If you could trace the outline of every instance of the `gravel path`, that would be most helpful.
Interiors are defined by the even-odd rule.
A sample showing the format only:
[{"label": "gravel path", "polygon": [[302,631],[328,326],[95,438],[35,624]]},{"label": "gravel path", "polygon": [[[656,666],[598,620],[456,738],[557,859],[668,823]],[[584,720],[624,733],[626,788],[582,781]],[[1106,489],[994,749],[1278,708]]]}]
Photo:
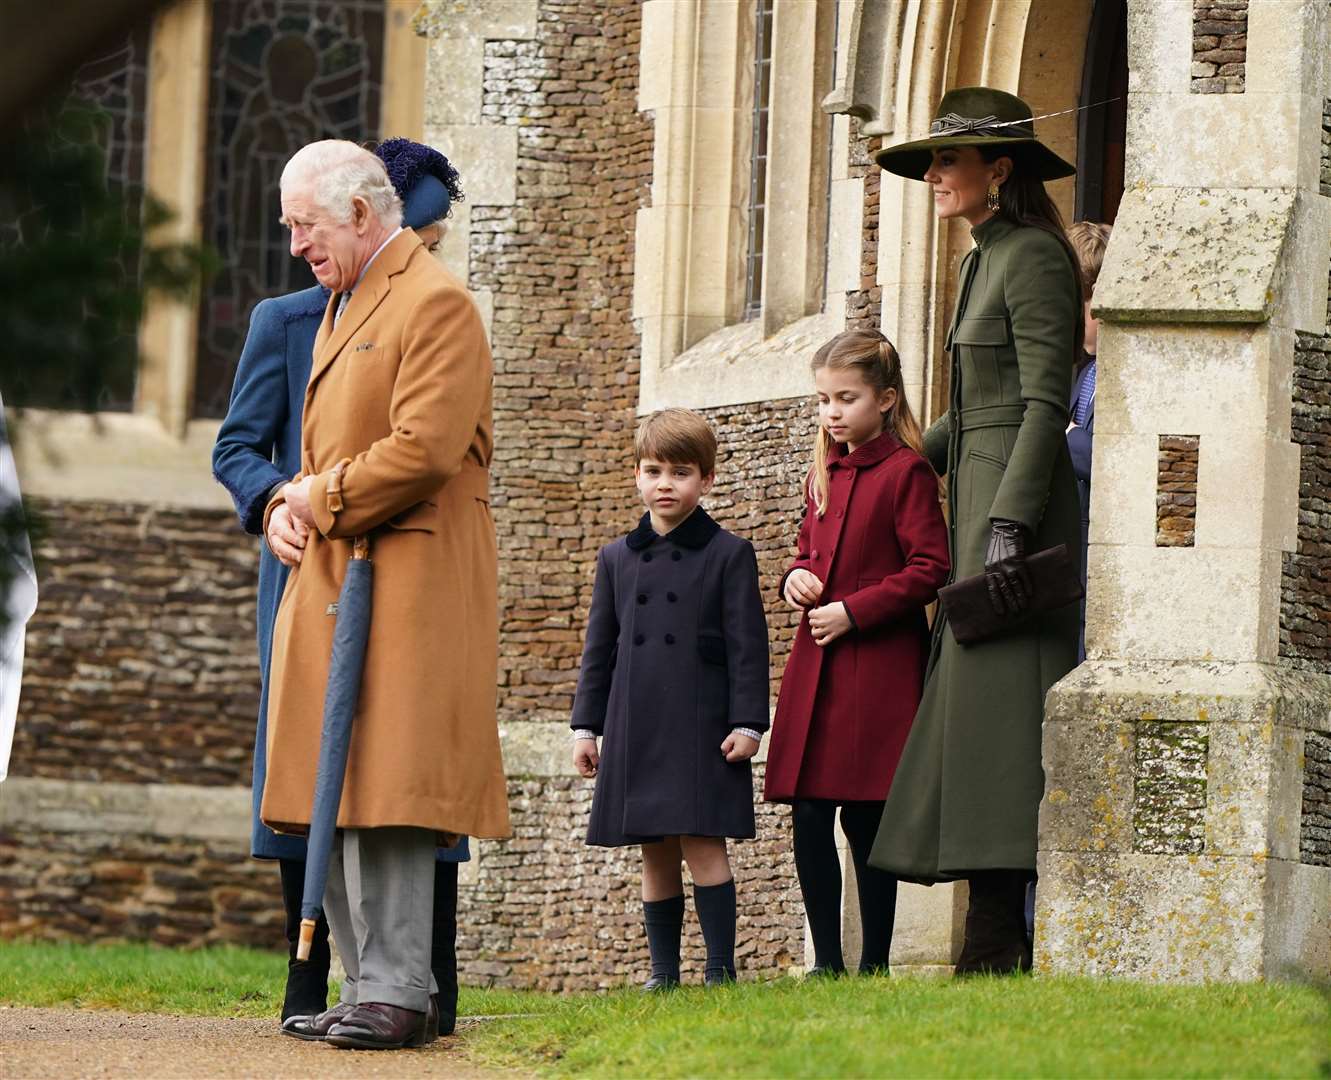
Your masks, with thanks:
[{"label": "gravel path", "polygon": [[426,1049],[400,1051],[339,1051],[321,1044],[305,1042],[280,1035],[275,1021],[134,1014],[111,1011],[0,1007],[0,1077],[8,1080],[76,1080],[80,1078],[256,1078],[283,1080],[290,1078],[435,1077],[488,1080],[515,1075],[481,1068],[467,1061],[462,1051],[467,1029],[479,1021],[461,1021],[458,1035],[437,1041]]}]

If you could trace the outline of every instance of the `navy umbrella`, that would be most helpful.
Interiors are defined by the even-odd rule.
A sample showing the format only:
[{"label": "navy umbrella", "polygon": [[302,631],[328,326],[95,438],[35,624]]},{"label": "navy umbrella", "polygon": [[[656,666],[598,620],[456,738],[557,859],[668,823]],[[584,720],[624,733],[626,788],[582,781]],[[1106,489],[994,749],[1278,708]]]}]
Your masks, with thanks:
[{"label": "navy umbrella", "polygon": [[322,912],[329,860],[337,824],[353,722],[359,695],[370,624],[373,578],[367,538],[356,539],[336,608],[336,622],[326,692],[320,745],[309,831],[297,959],[308,960],[317,920]]}]

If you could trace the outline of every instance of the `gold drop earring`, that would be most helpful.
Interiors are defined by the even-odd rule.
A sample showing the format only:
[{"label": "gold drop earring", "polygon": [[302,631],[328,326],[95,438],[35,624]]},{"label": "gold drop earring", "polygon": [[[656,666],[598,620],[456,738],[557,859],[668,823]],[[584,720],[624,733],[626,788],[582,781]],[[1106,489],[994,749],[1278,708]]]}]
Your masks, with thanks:
[{"label": "gold drop earring", "polygon": [[1000,194],[998,185],[992,181],[988,188],[987,195],[987,207],[990,212],[997,213],[1000,209]]}]

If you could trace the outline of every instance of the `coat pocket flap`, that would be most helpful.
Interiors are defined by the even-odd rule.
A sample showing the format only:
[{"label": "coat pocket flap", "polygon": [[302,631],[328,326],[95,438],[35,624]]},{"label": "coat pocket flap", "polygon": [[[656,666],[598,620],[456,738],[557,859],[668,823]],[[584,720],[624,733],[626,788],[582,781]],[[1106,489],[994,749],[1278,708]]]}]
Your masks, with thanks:
[{"label": "coat pocket flap", "polygon": [[402,531],[413,531],[434,532],[437,504],[428,500],[416,503],[388,519],[385,524],[394,529]]},{"label": "coat pocket flap", "polygon": [[722,665],[726,664],[726,644],[724,638],[717,635],[704,634],[699,636],[697,645],[699,656],[705,663]]},{"label": "coat pocket flap", "polygon": [[971,316],[964,318],[958,323],[952,338],[953,344],[980,346],[999,347],[1009,344],[1011,339],[1006,317],[1001,314],[991,316]]}]

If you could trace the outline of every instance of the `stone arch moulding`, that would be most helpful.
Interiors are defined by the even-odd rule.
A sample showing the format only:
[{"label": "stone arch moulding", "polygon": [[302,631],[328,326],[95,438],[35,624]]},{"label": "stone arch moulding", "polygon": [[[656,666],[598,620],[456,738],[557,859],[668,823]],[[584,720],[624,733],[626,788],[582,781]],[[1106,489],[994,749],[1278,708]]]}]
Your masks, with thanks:
[{"label": "stone arch moulding", "polygon": [[[827,338],[844,327],[844,293],[859,283],[861,180],[847,177],[848,120],[830,120],[819,106],[834,78],[830,66],[834,19],[844,44],[850,0],[838,0],[839,7],[800,0],[775,0],[772,53],[774,71],[769,152],[786,166],[768,177],[765,249],[785,257],[763,278],[762,315],[743,322],[752,128],[755,9],[753,0],[647,0],[643,7],[638,108],[654,119],[654,154],[650,205],[640,209],[636,220],[633,312],[642,340],[638,411],[678,405],[700,408],[801,397],[809,393],[808,357]],[[828,198],[834,224],[824,244]]]},{"label": "stone arch moulding", "polygon": [[[824,109],[861,118],[860,134],[897,142],[926,133],[936,104],[946,89],[968,85],[988,85],[1023,96],[1038,114],[1077,106],[1092,0],[913,0],[891,4],[857,0],[842,8],[850,39],[842,38],[846,62],[833,92],[824,99]],[[877,284],[881,287],[883,332],[895,342],[902,357],[908,395],[924,417],[933,419],[946,407],[948,374],[941,344],[954,305],[958,265],[972,241],[965,222],[938,223],[926,186],[885,173],[881,189]],[[1077,123],[1076,113],[1039,122],[1040,135],[1058,152],[1075,160]],[[1072,182],[1059,182],[1050,191],[1066,216],[1072,212],[1075,190]]]}]

